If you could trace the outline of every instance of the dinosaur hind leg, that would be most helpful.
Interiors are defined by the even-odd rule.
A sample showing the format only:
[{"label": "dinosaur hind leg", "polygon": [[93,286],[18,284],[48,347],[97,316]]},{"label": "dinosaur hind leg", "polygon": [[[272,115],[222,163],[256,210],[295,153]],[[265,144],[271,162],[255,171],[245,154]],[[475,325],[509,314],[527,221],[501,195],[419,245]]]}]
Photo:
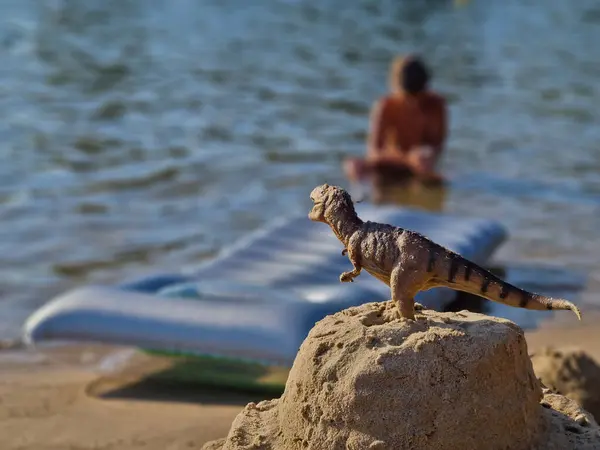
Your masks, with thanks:
[{"label": "dinosaur hind leg", "polygon": [[413,270],[407,270],[401,266],[397,266],[391,273],[390,284],[392,299],[398,308],[399,316],[402,318],[413,320],[415,319],[415,309],[423,309],[423,305],[415,304],[414,298],[419,290],[420,283],[418,277],[418,273]]}]

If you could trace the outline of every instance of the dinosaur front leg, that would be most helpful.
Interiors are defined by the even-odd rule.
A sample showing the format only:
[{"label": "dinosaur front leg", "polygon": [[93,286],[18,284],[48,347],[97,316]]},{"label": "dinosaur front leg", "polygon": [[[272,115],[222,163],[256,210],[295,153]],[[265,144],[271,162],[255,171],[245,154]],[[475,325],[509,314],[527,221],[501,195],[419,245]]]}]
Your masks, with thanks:
[{"label": "dinosaur front leg", "polygon": [[348,249],[346,252],[350,261],[353,266],[353,271],[343,272],[340,276],[340,282],[353,282],[355,277],[359,275],[362,269],[362,267],[359,262],[356,253]]},{"label": "dinosaur front leg", "polygon": [[340,281],[343,282],[353,282],[355,277],[357,277],[360,273],[362,269],[359,265],[353,264],[354,268],[352,271],[344,272],[340,275]]}]

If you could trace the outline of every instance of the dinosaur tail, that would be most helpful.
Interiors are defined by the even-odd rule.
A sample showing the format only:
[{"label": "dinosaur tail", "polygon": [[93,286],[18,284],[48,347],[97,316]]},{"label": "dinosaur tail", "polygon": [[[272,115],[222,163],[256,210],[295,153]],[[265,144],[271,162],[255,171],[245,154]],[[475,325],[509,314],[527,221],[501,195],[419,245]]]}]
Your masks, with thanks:
[{"label": "dinosaur tail", "polygon": [[504,281],[487,270],[457,254],[451,254],[447,271],[448,278],[440,277],[441,285],[482,297],[486,299],[511,306],[534,310],[572,310],[576,315],[581,321],[581,314],[579,308],[570,301],[563,299],[557,299],[529,292]]}]

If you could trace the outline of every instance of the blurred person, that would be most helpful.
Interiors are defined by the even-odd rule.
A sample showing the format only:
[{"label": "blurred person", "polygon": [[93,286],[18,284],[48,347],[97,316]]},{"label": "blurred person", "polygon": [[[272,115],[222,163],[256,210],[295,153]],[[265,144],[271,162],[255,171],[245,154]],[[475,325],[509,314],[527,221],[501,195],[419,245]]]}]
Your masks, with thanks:
[{"label": "blurred person", "polygon": [[351,181],[360,181],[374,173],[394,179],[412,177],[427,181],[440,182],[444,179],[435,169],[444,147],[447,136],[447,114],[446,99],[429,89],[431,74],[424,62],[418,56],[410,55],[393,61],[390,72],[390,93],[375,102],[371,112],[369,136],[368,135],[366,158],[349,158],[344,161],[344,172]]}]

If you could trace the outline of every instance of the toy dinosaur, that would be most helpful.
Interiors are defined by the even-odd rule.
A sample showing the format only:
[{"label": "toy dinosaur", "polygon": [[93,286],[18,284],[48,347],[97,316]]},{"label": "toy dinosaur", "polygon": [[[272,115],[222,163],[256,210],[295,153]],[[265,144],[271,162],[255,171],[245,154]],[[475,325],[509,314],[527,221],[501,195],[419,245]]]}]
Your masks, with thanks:
[{"label": "toy dinosaur", "polygon": [[361,220],[356,213],[351,196],[340,187],[324,184],[311,191],[310,198],[314,204],[308,216],[311,220],[328,224],[336,236],[345,245],[341,255],[347,255],[354,269],[340,274],[340,282],[353,282],[363,269],[390,287],[392,299],[397,306],[400,317],[414,320],[415,303],[414,298],[418,292],[437,287],[447,287],[511,306],[534,310],[572,310],[581,321],[580,310],[568,300],[551,298],[526,291],[507,283],[475,263],[413,231],[390,225]]}]

